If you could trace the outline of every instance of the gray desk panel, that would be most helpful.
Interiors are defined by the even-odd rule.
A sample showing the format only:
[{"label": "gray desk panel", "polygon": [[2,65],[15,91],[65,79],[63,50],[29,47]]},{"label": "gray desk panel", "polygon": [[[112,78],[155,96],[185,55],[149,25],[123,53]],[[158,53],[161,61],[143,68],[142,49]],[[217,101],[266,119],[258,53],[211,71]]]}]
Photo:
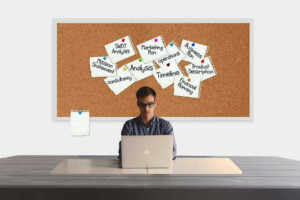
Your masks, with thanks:
[{"label": "gray desk panel", "polygon": [[276,157],[230,157],[243,172],[243,174],[238,176],[226,175],[136,175],[51,175],[51,170],[64,159],[73,158],[116,158],[112,156],[16,156],[8,158],[0,159],[0,187],[35,187],[37,186],[46,188],[53,187],[76,187],[115,188],[186,188],[190,187],[195,188],[300,188],[300,162]]},{"label": "gray desk panel", "polygon": [[300,200],[300,162],[292,160],[275,157],[260,157],[254,156],[248,157],[234,156],[228,157],[243,171],[242,175],[147,175],[51,175],[51,170],[64,159],[85,158],[116,158],[111,156],[14,156],[8,158],[0,159],[0,200],[51,200],[49,199],[61,200],[72,199],[72,200],[127,199],[133,200],[137,199],[150,200],[154,199],[159,200],[195,199],[226,200],[254,200],[280,200],[284,199],[293,200]]}]

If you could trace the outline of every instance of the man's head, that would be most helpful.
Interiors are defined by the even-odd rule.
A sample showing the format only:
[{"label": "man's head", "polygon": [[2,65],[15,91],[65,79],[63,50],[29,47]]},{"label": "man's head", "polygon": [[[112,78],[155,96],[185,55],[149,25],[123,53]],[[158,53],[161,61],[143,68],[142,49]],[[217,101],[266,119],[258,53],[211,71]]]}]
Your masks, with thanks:
[{"label": "man's head", "polygon": [[144,86],[139,89],[136,94],[137,100],[137,104],[140,110],[141,116],[146,119],[152,118],[154,114],[154,109],[156,105],[156,93],[152,88]]}]

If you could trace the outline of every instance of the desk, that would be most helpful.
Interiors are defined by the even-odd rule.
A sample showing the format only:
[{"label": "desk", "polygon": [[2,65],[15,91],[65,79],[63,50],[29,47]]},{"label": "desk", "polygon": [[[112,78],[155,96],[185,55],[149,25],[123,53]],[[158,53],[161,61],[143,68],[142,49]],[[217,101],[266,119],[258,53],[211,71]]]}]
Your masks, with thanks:
[{"label": "desk", "polygon": [[8,158],[0,159],[0,200],[23,199],[37,200],[38,199],[46,200],[50,199],[61,200],[66,200],[70,199],[74,200],[111,199],[143,199],[147,200],[154,199],[198,199],[228,199],[232,200],[239,199],[251,200],[270,199],[274,200],[281,199],[300,200],[300,162],[298,161],[276,157],[270,157],[234,156],[228,157],[243,171],[242,175],[235,176],[229,175],[172,175],[168,174],[154,175],[126,174],[114,175],[53,175],[49,173],[64,159],[91,158],[116,158],[111,156],[14,156]]},{"label": "desk", "polygon": [[191,175],[206,174],[239,175],[243,172],[228,158],[179,158],[171,161],[171,168],[132,168],[134,169],[126,168],[121,168],[121,162],[116,158],[102,158],[84,159],[80,159],[65,159],[57,166],[52,170],[51,174],[66,175],[76,175],[83,174],[81,175],[96,174],[114,175],[127,174],[145,174],[143,175],[152,174],[164,174],[177,175],[182,174]]}]

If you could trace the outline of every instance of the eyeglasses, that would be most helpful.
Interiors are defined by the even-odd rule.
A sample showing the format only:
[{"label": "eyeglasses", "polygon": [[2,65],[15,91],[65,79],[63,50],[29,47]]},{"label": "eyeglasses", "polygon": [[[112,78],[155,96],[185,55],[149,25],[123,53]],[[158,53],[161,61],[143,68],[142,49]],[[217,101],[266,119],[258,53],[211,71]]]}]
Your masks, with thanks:
[{"label": "eyeglasses", "polygon": [[139,102],[137,103],[139,107],[146,108],[147,105],[150,109],[151,108],[155,105],[155,101],[153,102],[151,102],[146,104]]}]

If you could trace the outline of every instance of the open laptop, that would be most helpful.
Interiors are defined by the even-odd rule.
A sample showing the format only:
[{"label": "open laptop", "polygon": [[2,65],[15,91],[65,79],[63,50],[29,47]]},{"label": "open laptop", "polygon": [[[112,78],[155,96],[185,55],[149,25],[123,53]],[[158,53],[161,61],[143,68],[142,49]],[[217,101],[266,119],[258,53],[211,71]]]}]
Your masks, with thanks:
[{"label": "open laptop", "polygon": [[172,162],[173,150],[173,135],[141,135],[133,136],[121,136],[122,154],[122,167],[125,168],[167,168],[171,167]]}]

